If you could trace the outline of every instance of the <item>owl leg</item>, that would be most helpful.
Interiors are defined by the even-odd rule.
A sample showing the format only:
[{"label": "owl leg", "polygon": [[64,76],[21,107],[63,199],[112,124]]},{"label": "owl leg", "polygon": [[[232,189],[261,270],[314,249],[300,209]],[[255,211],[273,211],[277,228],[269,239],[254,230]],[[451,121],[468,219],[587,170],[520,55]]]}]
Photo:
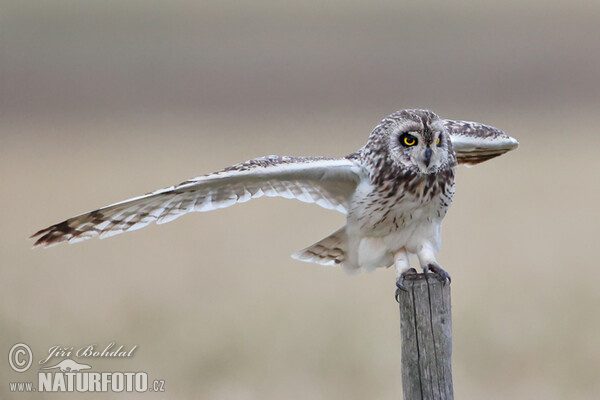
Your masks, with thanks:
[{"label": "owl leg", "polygon": [[421,266],[423,270],[426,277],[429,271],[430,271],[438,275],[441,280],[444,284],[447,282],[451,282],[451,278],[449,274],[442,268],[435,258],[435,252],[432,246],[428,245],[424,245],[420,251],[417,254]]},{"label": "owl leg", "polygon": [[402,292],[407,290],[404,285],[404,280],[406,275],[412,274],[416,274],[416,270],[410,266],[408,252],[403,248],[394,253],[394,263],[396,274],[396,285],[397,287],[395,297],[397,302],[401,290]]}]

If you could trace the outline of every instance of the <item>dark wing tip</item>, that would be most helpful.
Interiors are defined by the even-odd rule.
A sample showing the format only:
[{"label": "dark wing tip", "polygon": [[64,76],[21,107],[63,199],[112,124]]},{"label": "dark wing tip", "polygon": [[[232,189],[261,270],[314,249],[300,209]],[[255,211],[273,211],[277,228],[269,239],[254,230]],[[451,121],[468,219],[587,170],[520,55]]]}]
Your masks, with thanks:
[{"label": "dark wing tip", "polygon": [[78,234],[77,230],[69,226],[69,219],[44,229],[40,230],[29,237],[29,239],[37,239],[32,247],[49,247],[68,240]]}]

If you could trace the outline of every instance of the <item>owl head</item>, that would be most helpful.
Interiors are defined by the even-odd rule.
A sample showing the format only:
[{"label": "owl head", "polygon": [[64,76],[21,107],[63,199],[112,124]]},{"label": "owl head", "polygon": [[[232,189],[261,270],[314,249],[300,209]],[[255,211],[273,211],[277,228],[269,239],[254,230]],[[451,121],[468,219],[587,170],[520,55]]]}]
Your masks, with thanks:
[{"label": "owl head", "polygon": [[449,135],[440,118],[434,113],[428,110],[414,109],[412,110],[402,110],[395,113],[386,118],[388,122],[384,124],[384,135],[387,146],[387,152],[394,162],[403,168],[426,174],[435,173],[452,162],[452,151]]}]

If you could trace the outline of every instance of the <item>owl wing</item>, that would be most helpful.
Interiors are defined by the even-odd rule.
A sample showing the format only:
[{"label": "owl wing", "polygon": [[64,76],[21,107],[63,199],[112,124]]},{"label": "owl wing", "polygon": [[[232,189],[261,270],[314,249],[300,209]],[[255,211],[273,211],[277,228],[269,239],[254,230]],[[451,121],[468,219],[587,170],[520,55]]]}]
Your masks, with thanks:
[{"label": "owl wing", "polygon": [[34,246],[48,247],[66,241],[73,243],[97,236],[104,238],[125,232],[139,229],[155,221],[159,224],[169,222],[191,211],[203,212],[227,207],[263,196],[274,197],[294,198],[307,203],[314,203],[322,207],[346,213],[347,204],[362,176],[362,170],[359,165],[348,159],[336,159],[311,157],[266,156],[235,165],[214,173],[189,180],[180,184],[92,211],[69,219],[41,230],[30,237],[36,239]]},{"label": "owl wing", "polygon": [[443,122],[450,135],[452,146],[457,158],[458,163],[470,165],[474,165],[501,155],[518,147],[519,144],[517,140],[509,136],[504,132],[496,128],[486,125],[474,122],[449,120],[444,120]]}]

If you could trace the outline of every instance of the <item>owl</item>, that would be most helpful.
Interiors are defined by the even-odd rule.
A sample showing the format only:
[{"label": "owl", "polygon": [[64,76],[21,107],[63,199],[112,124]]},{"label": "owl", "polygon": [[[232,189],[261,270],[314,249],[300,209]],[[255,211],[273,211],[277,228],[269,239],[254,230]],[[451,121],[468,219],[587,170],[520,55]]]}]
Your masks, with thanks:
[{"label": "owl", "polygon": [[435,259],[441,243],[441,223],[451,204],[454,193],[455,170],[458,164],[472,165],[491,159],[517,147],[518,142],[500,130],[480,123],[442,119],[429,110],[409,109],[395,112],[382,120],[373,130],[363,148],[342,158],[317,157],[265,156],[234,165],[213,173],[194,178],[173,186],[73,217],[34,233],[35,246],[49,247],[62,242],[76,243],[96,236],[103,238],[142,228],[153,222],[166,223],[190,212],[204,212],[227,207],[264,196],[295,199],[346,214],[346,224],[328,236],[291,256],[297,260],[341,267],[348,272],[395,266],[397,290],[404,290],[404,277],[417,271],[409,264],[409,256],[415,255],[426,277],[429,270],[445,283],[450,281],[450,276]]}]

